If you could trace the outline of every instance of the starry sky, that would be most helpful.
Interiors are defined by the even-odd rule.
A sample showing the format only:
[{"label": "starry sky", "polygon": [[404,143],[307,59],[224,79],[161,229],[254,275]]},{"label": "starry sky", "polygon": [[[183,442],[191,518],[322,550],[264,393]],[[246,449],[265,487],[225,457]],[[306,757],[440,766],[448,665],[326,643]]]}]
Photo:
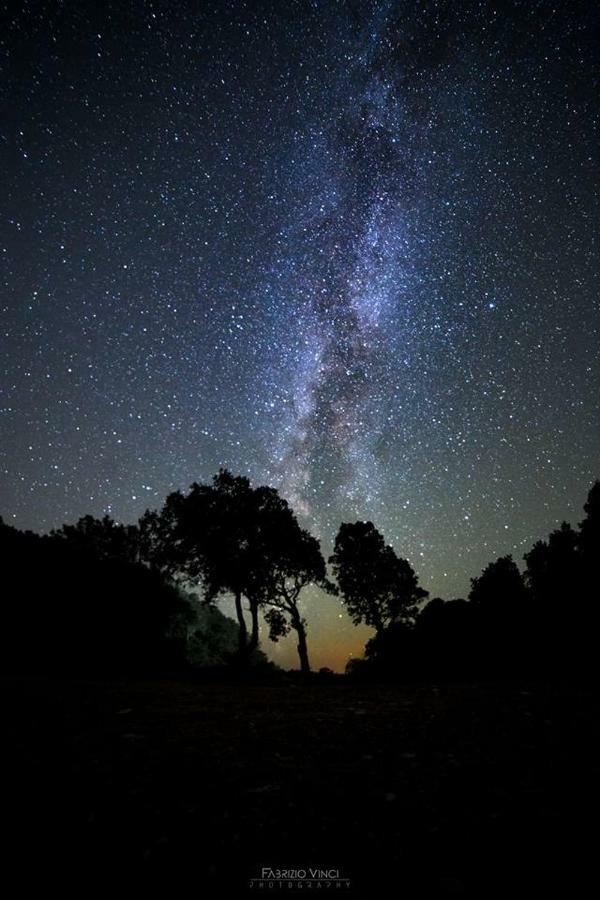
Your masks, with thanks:
[{"label": "starry sky", "polygon": [[[564,519],[578,523],[587,491],[600,472],[598,255],[598,25],[591,2],[454,0],[281,0],[38,2],[0,3],[1,169],[0,512],[8,523],[44,532],[87,513],[131,522],[175,489],[211,478],[222,466],[278,488],[329,553],[339,522],[369,518],[413,565],[432,596],[466,596],[471,578],[498,555],[522,553]],[[340,668],[361,650],[369,631],[352,627],[336,599],[314,593],[305,602],[313,664]],[[281,663],[296,664],[292,638],[268,650]]]}]

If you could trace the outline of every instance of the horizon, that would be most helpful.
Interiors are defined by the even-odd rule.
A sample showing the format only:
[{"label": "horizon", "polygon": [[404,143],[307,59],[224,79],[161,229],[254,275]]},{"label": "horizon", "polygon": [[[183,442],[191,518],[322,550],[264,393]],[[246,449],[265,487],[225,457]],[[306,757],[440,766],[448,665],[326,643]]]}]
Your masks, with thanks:
[{"label": "horizon", "polygon": [[[313,670],[327,668],[338,674],[344,673],[347,663],[352,659],[362,659],[366,642],[375,634],[374,628],[366,625],[354,625],[342,600],[332,596],[315,583],[304,588],[299,604],[300,613],[308,615],[308,632],[311,662]],[[268,658],[284,669],[295,669],[297,661],[296,637],[293,631],[274,642],[269,639],[267,626],[263,617],[265,611],[261,609],[259,626],[260,646]],[[417,604],[421,610],[432,599],[440,597],[444,600],[468,599],[472,581],[481,574],[486,565],[507,554],[512,557],[520,572],[524,574],[523,557],[515,558],[512,553],[499,553],[491,556],[480,570],[470,576],[468,585],[462,593],[455,592],[449,596],[430,590],[417,572],[421,587],[428,591],[428,596]],[[219,596],[208,604],[219,609],[228,619],[237,624],[233,595],[227,593]],[[332,627],[323,629],[321,624],[316,630],[311,628],[311,613],[316,609],[327,614],[332,623]],[[181,588],[195,595],[198,602],[202,603],[203,592],[200,584],[182,581]],[[334,544],[332,540],[328,551],[319,541],[329,572],[330,568],[329,557]],[[555,522],[549,532],[554,530],[554,526],[565,524],[578,528],[579,522],[568,522],[564,519]],[[527,549],[531,550],[536,541],[545,541],[546,534],[535,539]],[[114,521],[118,524],[135,527],[138,523]],[[580,516],[584,518],[583,501]]]}]

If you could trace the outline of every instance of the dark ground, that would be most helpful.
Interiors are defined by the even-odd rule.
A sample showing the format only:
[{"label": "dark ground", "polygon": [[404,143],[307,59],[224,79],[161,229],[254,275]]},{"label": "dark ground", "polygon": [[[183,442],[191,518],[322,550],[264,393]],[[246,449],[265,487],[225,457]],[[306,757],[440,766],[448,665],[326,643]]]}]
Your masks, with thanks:
[{"label": "dark ground", "polygon": [[111,893],[134,878],[138,897],[149,883],[167,890],[164,895],[229,896],[351,895],[343,887],[248,888],[263,867],[336,869],[353,883],[352,896],[386,897],[453,896],[543,896],[551,887],[570,898],[597,891],[595,873],[598,754],[598,694],[580,685],[506,684],[387,686],[349,684],[340,678],[331,682],[263,684],[199,683],[173,680],[128,683],[4,680],[0,685],[5,736],[3,740],[3,879],[15,871],[21,888],[32,884],[85,898],[103,884]]}]

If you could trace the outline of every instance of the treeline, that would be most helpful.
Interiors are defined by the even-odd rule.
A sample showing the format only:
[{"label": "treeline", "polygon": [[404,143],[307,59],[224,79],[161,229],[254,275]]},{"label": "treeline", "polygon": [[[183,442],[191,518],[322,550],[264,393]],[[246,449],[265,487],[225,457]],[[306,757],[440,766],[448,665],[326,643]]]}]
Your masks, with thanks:
[{"label": "treeline", "polygon": [[[332,591],[318,541],[300,526],[290,506],[270,487],[251,487],[249,480],[222,470],[209,485],[193,484],[188,493],[171,493],[160,511],[147,510],[136,525],[120,525],[107,516],[101,519],[88,516],[43,536],[19,531],[0,520],[0,551],[10,573],[0,637],[0,666],[4,671],[101,672],[148,672],[199,664],[269,665],[259,646],[259,611],[263,614],[273,641],[295,630],[301,670],[309,671],[306,623],[297,606],[302,589],[312,582]],[[219,614],[215,604],[224,594],[234,598],[237,624]]]},{"label": "treeline", "polygon": [[[87,516],[77,523],[47,537],[13,529],[0,521],[0,556],[3,562],[4,582],[0,640],[0,671],[7,673],[50,673],[60,675],[146,675],[193,666],[221,666],[230,662],[237,652],[237,626],[214,606],[204,606],[196,596],[130,556],[130,544],[122,541],[128,529],[107,518],[100,520]],[[257,650],[253,661],[266,663],[266,657]]]},{"label": "treeline", "polygon": [[[585,506],[585,517],[576,531],[565,523],[526,555],[523,575],[510,556],[493,561],[473,583],[468,600],[428,600],[411,565],[394,552],[371,522],[344,523],[339,527],[329,571],[318,541],[299,524],[291,507],[272,487],[253,487],[247,479],[222,470],[210,484],[193,484],[187,493],[173,492],[160,510],[148,510],[134,526],[88,516],[43,536],[19,531],[0,521],[0,550],[5,568],[4,606],[0,636],[0,666],[5,672],[100,673],[142,674],[198,665],[269,666],[259,644],[261,617],[273,642],[291,632],[295,637],[301,671],[309,673],[308,626],[299,605],[305,587],[315,585],[341,600],[355,624],[367,624],[376,632],[365,648],[365,659],[352,661],[347,672],[357,678],[467,678],[541,675],[590,669],[598,623],[597,600],[600,584],[600,481],[593,486]],[[223,595],[233,598],[237,622],[224,617],[215,605]]]},{"label": "treeline", "polygon": [[[375,625],[377,634],[367,643],[364,660],[352,660],[346,671],[355,677],[382,679],[442,679],[568,677],[595,674],[600,610],[600,482],[595,482],[584,506],[585,517],[576,530],[565,522],[544,541],[538,541],[524,557],[525,567],[522,573],[509,554],[490,563],[478,577],[472,579],[468,598],[446,601],[435,597],[418,611],[403,618],[389,615],[378,625],[373,609],[386,609],[387,602],[377,588],[368,589],[369,577],[362,574],[364,586],[355,609],[355,620]],[[372,573],[379,571],[374,555],[371,561]]]}]

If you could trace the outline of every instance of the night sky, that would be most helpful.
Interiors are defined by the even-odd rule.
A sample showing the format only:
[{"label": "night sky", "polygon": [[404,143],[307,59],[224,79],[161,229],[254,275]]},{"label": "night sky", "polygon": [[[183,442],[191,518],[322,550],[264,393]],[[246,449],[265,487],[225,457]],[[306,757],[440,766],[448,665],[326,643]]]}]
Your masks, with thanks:
[{"label": "night sky", "polygon": [[[370,518],[417,571],[425,588],[448,599],[467,595],[470,578],[498,556],[511,552],[516,560],[563,519],[579,523],[587,490],[600,474],[600,310],[597,291],[598,37],[592,2],[351,2],[347,0],[272,0],[268,2],[25,2],[0,5],[1,181],[0,512],[8,523],[42,532],[88,513],[131,523],[172,490],[210,479],[223,466],[280,489],[329,554],[339,522]],[[336,600],[315,594],[305,602],[313,664],[342,668],[350,653],[359,654],[369,631],[354,628]],[[292,638],[268,651],[285,664],[297,665]]]}]

